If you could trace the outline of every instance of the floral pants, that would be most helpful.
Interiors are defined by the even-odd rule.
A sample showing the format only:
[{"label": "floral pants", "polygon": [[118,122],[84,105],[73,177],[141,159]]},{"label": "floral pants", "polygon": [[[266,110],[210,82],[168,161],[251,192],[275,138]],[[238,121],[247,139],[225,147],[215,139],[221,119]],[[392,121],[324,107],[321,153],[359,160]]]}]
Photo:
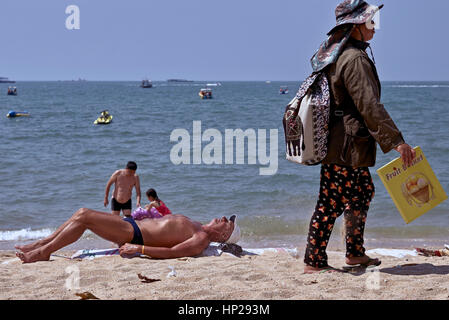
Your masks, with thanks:
[{"label": "floral pants", "polygon": [[345,224],[346,257],[359,257],[364,256],[365,252],[363,235],[368,211],[370,203],[374,196],[374,185],[368,167],[350,167],[331,164],[322,164],[320,180],[320,192],[318,201],[313,215],[310,224],[304,261],[305,264],[313,267],[322,268],[328,266],[326,250],[336,219],[344,213]]}]

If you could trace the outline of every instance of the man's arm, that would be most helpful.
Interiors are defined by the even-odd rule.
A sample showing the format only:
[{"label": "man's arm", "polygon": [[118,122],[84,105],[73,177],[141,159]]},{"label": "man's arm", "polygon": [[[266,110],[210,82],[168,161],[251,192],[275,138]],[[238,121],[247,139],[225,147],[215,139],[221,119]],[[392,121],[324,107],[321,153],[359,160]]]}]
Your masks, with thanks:
[{"label": "man's arm", "polygon": [[187,240],[181,243],[170,248],[162,247],[155,247],[138,245],[128,244],[123,245],[120,249],[120,255],[126,254],[142,253],[153,258],[163,259],[167,259],[185,257],[190,257],[198,255],[202,253],[208,246],[210,242],[206,234],[201,232],[202,233],[197,233]]},{"label": "man's arm", "polygon": [[113,173],[113,174],[107,183],[105,191],[104,204],[104,205],[106,208],[109,202],[108,197],[109,197],[109,193],[111,185],[115,183],[116,182],[117,174],[118,171],[117,171]]},{"label": "man's arm", "polygon": [[136,190],[136,195],[137,207],[141,207],[141,195],[140,180],[138,175],[136,175],[136,182],[135,186]]}]

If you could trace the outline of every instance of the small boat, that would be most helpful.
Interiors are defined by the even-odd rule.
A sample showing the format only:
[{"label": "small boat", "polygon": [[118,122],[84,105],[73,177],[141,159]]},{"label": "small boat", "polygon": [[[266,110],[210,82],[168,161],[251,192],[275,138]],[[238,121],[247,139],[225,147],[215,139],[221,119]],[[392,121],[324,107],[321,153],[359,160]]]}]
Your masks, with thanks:
[{"label": "small boat", "polygon": [[97,118],[94,122],[95,125],[104,125],[109,124],[112,122],[113,116],[109,114],[107,110],[103,110],[105,111],[102,111],[100,117]]},{"label": "small boat", "polygon": [[152,86],[152,81],[151,81],[147,79],[143,80],[142,81],[140,87],[143,88],[152,88],[153,84]]},{"label": "small boat", "polygon": [[16,96],[17,94],[17,88],[15,87],[8,87],[8,90],[7,95],[12,95]]},{"label": "small boat", "polygon": [[205,86],[221,86],[221,83],[219,82],[215,83],[209,83]]},{"label": "small boat", "polygon": [[288,94],[289,92],[288,87],[284,86],[282,86],[281,88],[280,86],[279,94]]},{"label": "small boat", "polygon": [[6,116],[9,118],[20,117],[30,116],[30,113],[26,111],[9,111]]},{"label": "small boat", "polygon": [[199,95],[201,98],[202,99],[212,99],[212,90],[209,88],[204,88],[200,90]]}]

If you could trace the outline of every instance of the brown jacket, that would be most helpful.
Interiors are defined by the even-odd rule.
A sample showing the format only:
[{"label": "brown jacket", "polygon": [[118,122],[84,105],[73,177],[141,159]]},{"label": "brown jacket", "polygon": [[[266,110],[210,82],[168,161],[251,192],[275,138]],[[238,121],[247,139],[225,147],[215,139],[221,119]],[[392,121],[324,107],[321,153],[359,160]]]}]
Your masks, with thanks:
[{"label": "brown jacket", "polygon": [[368,44],[351,38],[346,47],[336,62],[329,67],[326,72],[329,82],[331,101],[330,131],[327,157],[322,162],[326,164],[337,164],[356,167],[370,167],[375,165],[376,155],[376,141],[380,146],[383,152],[387,153],[404,142],[402,135],[380,101],[381,91],[381,86],[375,66],[365,51]]}]

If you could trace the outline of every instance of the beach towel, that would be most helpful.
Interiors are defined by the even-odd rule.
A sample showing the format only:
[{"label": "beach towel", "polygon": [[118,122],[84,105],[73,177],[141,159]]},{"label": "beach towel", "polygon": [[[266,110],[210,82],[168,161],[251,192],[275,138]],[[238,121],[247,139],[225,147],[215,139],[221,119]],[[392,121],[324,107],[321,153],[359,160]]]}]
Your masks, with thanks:
[{"label": "beach towel", "polygon": [[[286,253],[294,257],[298,257],[299,254],[296,248],[264,248],[246,249],[242,249],[242,251],[239,255],[228,252],[226,250],[221,243],[212,242],[198,257],[213,256],[220,256],[223,254],[228,254],[233,256],[256,255],[261,255],[265,253],[271,252],[276,253]],[[89,260],[108,256],[119,255],[119,248],[111,248],[109,249],[86,249],[78,251],[69,258],[74,259],[89,259]],[[140,256],[144,256],[139,253],[125,258],[131,258]]]},{"label": "beach towel", "polygon": [[373,249],[366,251],[366,255],[372,254],[376,254],[386,256],[390,256],[398,258],[403,258],[406,256],[418,256],[418,252],[415,250],[410,250],[392,249],[388,249],[376,248],[378,249]]}]

